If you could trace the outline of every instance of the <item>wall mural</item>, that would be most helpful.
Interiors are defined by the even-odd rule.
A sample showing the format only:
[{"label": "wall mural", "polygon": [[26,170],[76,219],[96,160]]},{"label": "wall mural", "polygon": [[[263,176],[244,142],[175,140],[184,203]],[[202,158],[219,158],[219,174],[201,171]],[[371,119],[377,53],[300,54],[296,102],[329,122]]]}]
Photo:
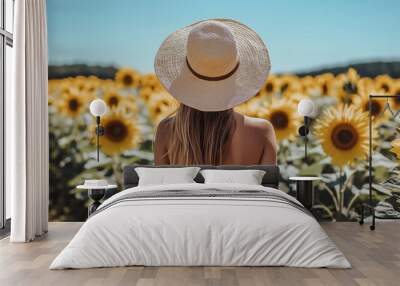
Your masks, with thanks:
[{"label": "wall mural", "polygon": [[[274,126],[279,144],[279,164],[281,171],[281,191],[290,192],[295,188],[287,178],[294,175],[319,175],[324,179],[316,185],[318,202],[317,206],[321,211],[321,219],[332,220],[354,220],[358,217],[361,203],[368,200],[368,172],[367,168],[368,140],[368,97],[369,93],[388,94],[400,94],[400,79],[394,79],[385,74],[374,77],[360,77],[355,69],[351,68],[345,72],[337,74],[325,73],[312,76],[299,76],[288,74],[270,75],[259,93],[253,98],[234,109],[246,115],[268,119]],[[154,74],[140,74],[131,68],[122,68],[115,72],[114,78],[106,78],[95,73],[85,76],[80,75],[49,80],[50,192],[50,220],[85,220],[87,215],[85,206],[88,202],[87,194],[74,188],[85,179],[104,178],[121,186],[123,165],[136,163],[153,164],[152,142],[157,124],[167,116],[172,116],[178,104],[162,87]],[[396,130],[398,123],[386,108],[389,103],[394,112],[400,109],[400,97],[388,101],[379,99],[372,101],[374,145],[374,202],[385,201],[395,189],[389,187],[398,174],[396,156],[400,156],[400,137]],[[308,163],[304,159],[304,141],[298,134],[298,129],[304,121],[297,113],[297,103],[303,98],[310,98],[318,105],[320,113],[313,121],[309,138]],[[102,119],[102,124],[105,128],[105,136],[100,138],[101,150],[100,164],[96,160],[95,118],[89,113],[89,102],[96,98],[103,98],[110,110]],[[390,180],[384,189],[379,183]]]}]

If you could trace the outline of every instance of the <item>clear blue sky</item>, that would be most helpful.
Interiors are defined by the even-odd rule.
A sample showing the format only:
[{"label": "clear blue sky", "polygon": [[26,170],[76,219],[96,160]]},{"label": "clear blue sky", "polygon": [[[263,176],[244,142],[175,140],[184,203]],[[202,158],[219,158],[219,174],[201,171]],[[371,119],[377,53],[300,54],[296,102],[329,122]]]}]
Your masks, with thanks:
[{"label": "clear blue sky", "polygon": [[273,72],[301,71],[323,66],[378,59],[400,59],[400,0],[282,0],[278,1],[258,0],[251,1],[223,0],[146,0],[47,0],[49,47],[49,64],[61,64],[82,63],[106,65],[131,66],[142,72],[152,72],[154,56],[160,44],[167,35],[177,29],[198,20],[210,18],[233,18],[246,24],[258,32],[267,44],[270,52]]}]

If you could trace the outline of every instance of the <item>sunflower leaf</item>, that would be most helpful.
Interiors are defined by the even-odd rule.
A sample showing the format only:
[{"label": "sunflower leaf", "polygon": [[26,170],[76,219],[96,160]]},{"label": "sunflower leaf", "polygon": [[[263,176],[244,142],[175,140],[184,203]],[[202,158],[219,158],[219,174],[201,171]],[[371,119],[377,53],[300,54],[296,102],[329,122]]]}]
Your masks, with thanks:
[{"label": "sunflower leaf", "polygon": [[378,184],[372,184],[372,188],[377,191],[383,194],[391,196],[392,194],[392,192],[386,188]]},{"label": "sunflower leaf", "polygon": [[299,174],[300,176],[309,175],[317,175],[321,174],[322,170],[322,165],[320,163],[316,163],[300,170]]},{"label": "sunflower leaf", "polygon": [[140,158],[143,159],[149,160],[149,161],[153,160],[154,156],[154,153],[152,152],[137,150],[130,150],[125,152],[125,155],[131,156],[135,156]]},{"label": "sunflower leaf", "polygon": [[373,165],[383,167],[390,169],[394,168],[398,165],[397,162],[394,162],[386,157],[380,153],[376,153],[372,155]]}]

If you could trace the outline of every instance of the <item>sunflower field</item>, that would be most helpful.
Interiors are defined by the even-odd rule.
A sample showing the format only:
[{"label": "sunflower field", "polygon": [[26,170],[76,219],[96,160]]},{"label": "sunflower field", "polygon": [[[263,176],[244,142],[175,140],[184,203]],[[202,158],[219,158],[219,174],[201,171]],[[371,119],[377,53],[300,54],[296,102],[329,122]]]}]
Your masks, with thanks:
[{"label": "sunflower field", "polygon": [[[400,79],[394,79],[385,74],[374,78],[360,77],[355,69],[350,68],[346,73],[335,75],[328,73],[315,76],[270,75],[257,95],[236,108],[236,111],[250,116],[264,118],[270,121],[274,127],[279,145],[278,159],[281,172],[280,190],[292,193],[295,187],[288,177],[298,175],[318,175],[323,179],[316,184],[316,208],[321,219],[332,220],[355,220],[359,215],[361,203],[368,200],[368,122],[369,94],[400,94]],[[154,74],[141,74],[130,68],[122,68],[116,72],[114,79],[101,79],[95,76],[80,76],[49,80],[50,195],[50,220],[86,220],[88,199],[86,193],[74,188],[85,179],[104,178],[121,186],[122,180],[122,166],[129,164],[153,164],[152,146],[157,124],[164,118],[173,114],[179,103],[164,90]],[[381,210],[394,217],[400,217],[393,194],[397,192],[398,170],[397,155],[400,159],[400,136],[397,130],[397,111],[400,111],[400,96],[390,100],[376,99],[371,102],[373,114],[373,175],[374,184],[373,201],[383,206]],[[308,161],[304,160],[304,141],[298,134],[298,129],[304,122],[297,112],[297,103],[304,98],[312,99],[320,111],[312,121],[308,144]],[[106,133],[100,139],[101,151],[99,164],[96,159],[95,119],[89,112],[89,103],[96,98],[103,98],[110,110],[100,119]]]}]

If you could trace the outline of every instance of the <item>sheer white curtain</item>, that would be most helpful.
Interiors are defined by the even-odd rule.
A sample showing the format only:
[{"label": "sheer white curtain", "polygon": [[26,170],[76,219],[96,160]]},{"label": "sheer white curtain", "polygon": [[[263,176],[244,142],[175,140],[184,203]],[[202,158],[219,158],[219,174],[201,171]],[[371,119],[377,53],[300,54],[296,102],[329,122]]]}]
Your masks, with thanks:
[{"label": "sheer white curtain", "polygon": [[10,242],[28,242],[47,231],[48,225],[48,173],[49,169],[48,158],[48,139],[47,82],[48,78],[47,47],[46,5],[45,0],[19,0],[15,2],[14,43],[14,56],[15,64],[13,74],[13,92],[6,102],[7,109],[6,114],[6,187],[11,188],[12,197],[11,226],[11,233]]}]

